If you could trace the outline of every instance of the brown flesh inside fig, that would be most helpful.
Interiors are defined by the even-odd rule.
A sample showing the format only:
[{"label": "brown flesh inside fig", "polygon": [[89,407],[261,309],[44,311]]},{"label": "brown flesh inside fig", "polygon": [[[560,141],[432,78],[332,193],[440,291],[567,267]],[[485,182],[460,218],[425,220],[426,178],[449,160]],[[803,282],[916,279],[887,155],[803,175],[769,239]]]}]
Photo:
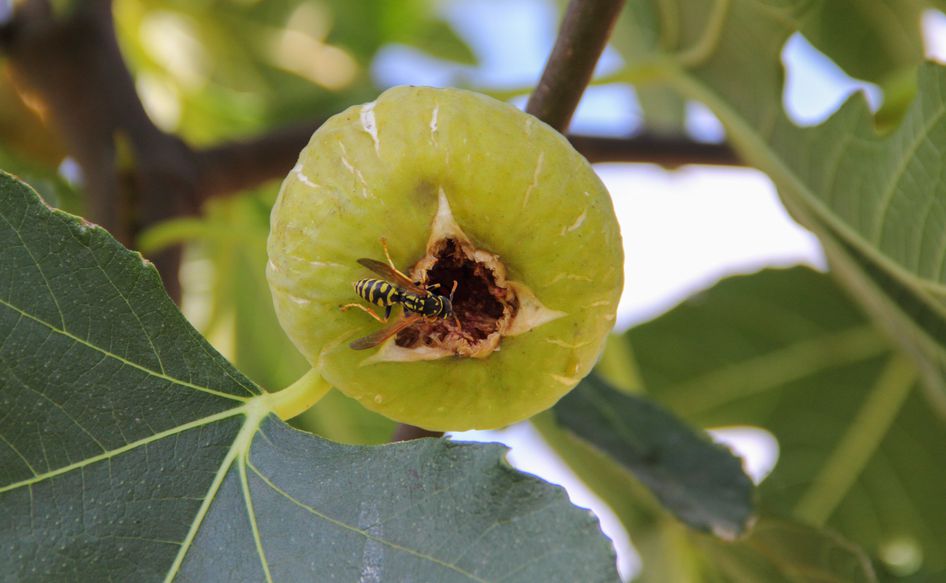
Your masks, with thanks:
[{"label": "brown flesh inside fig", "polygon": [[439,283],[433,292],[448,297],[456,281],[453,299],[454,318],[427,317],[400,332],[395,341],[398,346],[409,349],[427,347],[446,350],[460,356],[473,356],[484,357],[496,349],[503,332],[519,310],[515,292],[506,283],[505,270],[498,257],[485,251],[474,249],[470,243],[453,238],[444,238],[430,246],[428,254],[416,264],[411,274],[415,281],[421,281],[429,288]]}]

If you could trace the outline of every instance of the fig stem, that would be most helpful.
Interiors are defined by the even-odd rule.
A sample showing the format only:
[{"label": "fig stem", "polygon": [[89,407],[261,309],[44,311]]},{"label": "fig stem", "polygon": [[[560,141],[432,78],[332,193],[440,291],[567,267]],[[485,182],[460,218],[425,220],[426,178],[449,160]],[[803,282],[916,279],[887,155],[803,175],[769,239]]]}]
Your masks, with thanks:
[{"label": "fig stem", "polygon": [[313,406],[333,387],[323,379],[318,369],[313,368],[289,386],[277,392],[264,395],[269,409],[284,421],[299,415]]}]

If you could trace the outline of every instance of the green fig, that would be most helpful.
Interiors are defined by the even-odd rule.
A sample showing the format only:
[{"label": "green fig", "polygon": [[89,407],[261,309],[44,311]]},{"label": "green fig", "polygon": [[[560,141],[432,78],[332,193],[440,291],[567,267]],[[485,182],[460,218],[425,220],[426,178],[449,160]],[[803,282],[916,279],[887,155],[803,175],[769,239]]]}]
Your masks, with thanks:
[{"label": "green fig", "polygon": [[[375,102],[346,109],[318,128],[284,183],[272,213],[267,274],[280,322],[297,347],[324,379],[368,408],[401,422],[433,430],[490,429],[521,421],[551,406],[590,371],[613,324],[623,281],[623,245],[609,194],[589,165],[558,132],[526,113],[480,94],[455,89],[400,87],[385,91]],[[416,296],[452,300],[452,311],[422,317],[406,308],[403,297],[388,294],[393,312],[382,324],[385,307],[365,300],[385,301],[367,292],[357,296],[354,283],[371,278],[399,284]],[[411,281],[395,281],[395,276],[365,265],[387,265],[387,248],[394,266]],[[355,303],[363,309],[340,309]]]}]

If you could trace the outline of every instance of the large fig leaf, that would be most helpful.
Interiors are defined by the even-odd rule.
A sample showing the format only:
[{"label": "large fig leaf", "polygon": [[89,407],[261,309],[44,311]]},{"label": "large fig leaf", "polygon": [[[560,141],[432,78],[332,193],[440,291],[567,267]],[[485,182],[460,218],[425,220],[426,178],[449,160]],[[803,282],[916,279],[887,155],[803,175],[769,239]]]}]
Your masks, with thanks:
[{"label": "large fig leaf", "polygon": [[[917,373],[913,363],[889,348],[884,338],[826,277],[803,267],[729,279],[654,321],[635,328],[626,334],[649,394],[688,421],[703,427],[746,425],[764,428],[777,438],[780,450],[775,470],[759,487],[761,510],[831,529],[860,545],[893,571],[920,570],[935,574],[946,567],[946,498],[941,493],[946,480],[946,466],[940,462],[946,437],[946,422],[930,409],[916,383]],[[899,565],[897,557],[911,557],[915,564]]]},{"label": "large fig leaf", "polygon": [[156,271],[97,227],[43,205],[34,192],[8,175],[0,173],[0,557],[0,580],[25,581],[298,581],[302,580],[421,581],[615,581],[613,554],[591,514],[570,506],[562,490],[513,471],[502,462],[502,448],[425,440],[373,448],[335,444],[289,428],[271,413],[280,396],[264,393],[223,359],[187,324],[164,293]]},{"label": "large fig leaf", "polygon": [[[624,73],[630,78],[655,80],[709,106],[725,125],[729,138],[744,160],[770,174],[790,211],[821,238],[837,272],[866,308],[919,364],[933,404],[946,415],[946,381],[943,374],[946,352],[946,205],[941,204],[946,183],[941,152],[946,150],[946,70],[931,64],[920,67],[917,96],[896,129],[884,135],[878,134],[864,100],[856,96],[822,126],[799,129],[786,116],[781,107],[782,67],[778,56],[789,35],[810,25],[819,13],[824,17],[837,11],[824,3],[795,0],[768,2],[760,0],[706,0],[686,4],[686,9],[661,13],[660,31],[649,55]],[[836,32],[840,38],[869,34],[854,25]],[[675,41],[669,50],[658,40],[671,33]],[[915,7],[907,7],[903,13],[915,14]]]}]

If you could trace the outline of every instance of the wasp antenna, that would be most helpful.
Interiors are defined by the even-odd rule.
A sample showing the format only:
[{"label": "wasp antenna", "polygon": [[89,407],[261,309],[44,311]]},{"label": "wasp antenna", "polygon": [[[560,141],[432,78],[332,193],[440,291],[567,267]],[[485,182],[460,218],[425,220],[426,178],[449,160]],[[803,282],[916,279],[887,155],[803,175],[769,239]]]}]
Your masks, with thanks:
[{"label": "wasp antenna", "polygon": [[383,237],[381,237],[380,240],[386,257],[388,262],[392,269],[397,270],[389,252],[386,239]]},{"label": "wasp antenna", "polygon": [[449,298],[451,302],[452,303],[456,289],[457,289],[458,283],[455,279],[450,293]]}]

